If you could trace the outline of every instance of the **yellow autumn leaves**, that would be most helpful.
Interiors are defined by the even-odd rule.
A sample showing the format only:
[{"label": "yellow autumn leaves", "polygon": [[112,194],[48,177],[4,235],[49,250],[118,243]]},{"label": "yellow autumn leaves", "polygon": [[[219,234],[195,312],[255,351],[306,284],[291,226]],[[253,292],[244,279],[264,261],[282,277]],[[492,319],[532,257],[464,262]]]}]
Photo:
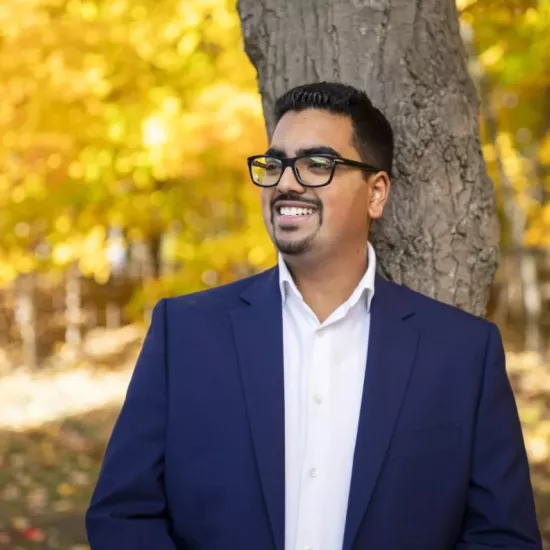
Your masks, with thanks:
[{"label": "yellow autumn leaves", "polygon": [[20,274],[37,270],[55,273],[76,262],[83,273],[105,283],[109,277],[108,237],[111,227],[123,229],[127,245],[169,234],[174,226],[180,228],[173,244],[165,248],[175,261],[185,261],[187,280],[202,281],[208,257],[212,257],[217,281],[229,277],[235,265],[249,262],[256,267],[268,265],[273,256],[259,217],[253,213],[258,194],[248,181],[245,156],[265,147],[265,134],[260,97],[256,88],[255,73],[242,48],[239,21],[233,2],[218,0],[111,2],[43,0],[25,0],[0,7],[1,37],[4,45],[0,54],[0,92],[3,98],[0,114],[0,282],[7,285]]},{"label": "yellow autumn leaves", "polygon": [[[108,237],[112,228],[123,230],[125,245],[168,236],[163,249],[171,261],[186,265],[177,292],[231,279],[239,269],[261,269],[275,260],[258,212],[257,192],[248,181],[245,157],[264,148],[266,139],[261,105],[254,70],[243,50],[238,17],[233,0],[100,1],[22,0],[0,5],[0,93],[3,99],[0,109],[0,285],[10,284],[20,273],[38,272],[57,274],[76,261],[83,273],[105,283],[111,274]],[[550,70],[550,0],[504,0],[500,2],[460,0],[457,4],[462,20],[472,27],[479,62],[490,84],[489,99],[499,121],[496,141],[488,136],[482,120],[484,150],[490,173],[502,198],[496,151],[514,188],[513,199],[525,214],[524,245],[547,246],[550,242],[550,208],[545,198],[550,192]]]}]

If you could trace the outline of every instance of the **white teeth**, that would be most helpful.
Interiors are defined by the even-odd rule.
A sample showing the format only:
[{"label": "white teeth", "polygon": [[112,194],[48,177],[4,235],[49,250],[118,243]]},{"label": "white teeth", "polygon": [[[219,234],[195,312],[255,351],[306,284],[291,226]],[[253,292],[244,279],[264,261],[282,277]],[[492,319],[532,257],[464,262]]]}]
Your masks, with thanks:
[{"label": "white teeth", "polygon": [[313,214],[314,210],[310,208],[290,207],[284,206],[280,207],[280,211],[281,215],[290,216],[298,216],[309,215]]}]

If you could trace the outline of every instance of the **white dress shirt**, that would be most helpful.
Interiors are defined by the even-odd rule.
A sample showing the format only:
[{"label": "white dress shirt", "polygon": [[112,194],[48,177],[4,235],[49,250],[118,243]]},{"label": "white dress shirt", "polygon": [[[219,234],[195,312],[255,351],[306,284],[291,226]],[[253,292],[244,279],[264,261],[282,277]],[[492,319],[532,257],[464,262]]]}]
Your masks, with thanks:
[{"label": "white dress shirt", "polygon": [[342,550],[353,461],[366,364],[370,324],[370,306],[374,291],[376,261],[374,248],[368,243],[368,269],[349,299],[341,305],[322,323],[304,301],[292,278],[284,261],[279,254],[280,285],[283,308],[285,426],[285,525],[285,550]]}]

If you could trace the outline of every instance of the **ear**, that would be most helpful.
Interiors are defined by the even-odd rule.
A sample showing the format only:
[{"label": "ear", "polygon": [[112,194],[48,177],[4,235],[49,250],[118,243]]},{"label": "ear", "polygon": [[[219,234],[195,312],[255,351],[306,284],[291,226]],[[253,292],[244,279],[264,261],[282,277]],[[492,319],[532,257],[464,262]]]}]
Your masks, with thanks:
[{"label": "ear", "polygon": [[388,200],[391,184],[390,178],[386,172],[382,171],[372,175],[368,183],[371,188],[368,213],[371,219],[377,219],[381,217],[385,206]]}]

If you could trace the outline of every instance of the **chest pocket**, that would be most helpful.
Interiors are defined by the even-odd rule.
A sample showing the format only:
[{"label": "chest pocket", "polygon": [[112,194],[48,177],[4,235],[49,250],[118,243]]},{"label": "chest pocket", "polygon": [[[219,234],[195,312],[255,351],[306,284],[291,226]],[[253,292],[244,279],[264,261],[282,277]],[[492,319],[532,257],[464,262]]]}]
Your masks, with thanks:
[{"label": "chest pocket", "polygon": [[450,451],[459,447],[461,436],[461,423],[449,422],[415,430],[404,433],[396,433],[390,447],[388,456],[390,460],[399,457],[413,457],[427,455],[433,453]]}]

